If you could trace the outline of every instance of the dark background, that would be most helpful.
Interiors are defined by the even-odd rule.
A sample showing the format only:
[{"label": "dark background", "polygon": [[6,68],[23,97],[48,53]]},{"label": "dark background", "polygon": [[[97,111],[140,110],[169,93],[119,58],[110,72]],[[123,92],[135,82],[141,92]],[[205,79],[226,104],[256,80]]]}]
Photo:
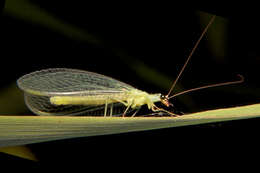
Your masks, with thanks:
[{"label": "dark background", "polygon": [[[17,89],[15,82],[20,76],[33,71],[51,67],[68,67],[92,71],[113,77],[150,93],[166,93],[180,70],[192,48],[212,15],[216,13],[218,17],[197,49],[179,82],[176,92],[190,88],[216,83],[237,80],[236,74],[241,74],[246,78],[243,84],[207,89],[181,96],[172,100],[176,107],[186,113],[218,108],[259,103],[259,95],[258,69],[260,64],[259,37],[259,25],[257,12],[239,13],[239,10],[233,12],[224,9],[180,6],[173,7],[166,4],[111,4],[95,5],[80,1],[67,2],[57,1],[24,0],[20,1],[12,0],[5,4],[0,20],[1,65],[0,96],[1,114],[18,115],[28,115],[32,114],[24,105],[21,91]],[[214,158],[222,156],[222,162],[237,155],[251,153],[249,145],[253,152],[257,151],[259,124],[259,119],[251,119],[221,123],[155,130],[151,131],[73,139],[29,145],[38,158],[45,164],[53,164],[61,166],[76,164],[91,167],[97,162],[107,166],[113,164],[127,166],[133,164],[141,165],[180,164],[186,161],[192,161],[198,158]],[[1,154],[1,159],[20,162],[20,159]]]}]

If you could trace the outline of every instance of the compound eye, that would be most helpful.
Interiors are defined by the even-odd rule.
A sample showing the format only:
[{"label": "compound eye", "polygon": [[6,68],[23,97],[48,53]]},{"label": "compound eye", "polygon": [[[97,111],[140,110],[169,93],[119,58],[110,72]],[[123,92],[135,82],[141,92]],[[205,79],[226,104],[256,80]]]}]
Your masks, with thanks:
[{"label": "compound eye", "polygon": [[162,100],[166,99],[166,96],[161,94],[160,97],[161,101]]}]

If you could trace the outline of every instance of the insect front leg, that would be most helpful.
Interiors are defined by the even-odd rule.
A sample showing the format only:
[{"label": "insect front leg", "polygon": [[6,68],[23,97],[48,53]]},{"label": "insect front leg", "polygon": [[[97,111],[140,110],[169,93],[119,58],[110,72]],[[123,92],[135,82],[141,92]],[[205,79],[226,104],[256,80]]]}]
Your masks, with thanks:
[{"label": "insect front leg", "polygon": [[156,107],[158,106],[153,105],[152,110],[154,112],[161,112],[159,111],[164,112],[170,115],[171,116],[175,117],[179,115],[173,113],[161,108]]}]

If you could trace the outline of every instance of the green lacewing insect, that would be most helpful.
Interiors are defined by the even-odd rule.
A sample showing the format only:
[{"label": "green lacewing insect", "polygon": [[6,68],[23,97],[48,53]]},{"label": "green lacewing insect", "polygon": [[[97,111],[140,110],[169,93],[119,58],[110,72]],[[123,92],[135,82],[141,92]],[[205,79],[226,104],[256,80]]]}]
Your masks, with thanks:
[{"label": "green lacewing insect", "polygon": [[117,113],[112,110],[118,107],[127,107],[123,114],[125,115],[131,109],[135,109],[146,103],[149,109],[156,109],[153,103],[159,101],[160,101],[160,94],[149,94],[143,91],[137,89],[127,84],[106,76],[91,72],[80,70],[61,68],[54,68],[34,72],[21,77],[18,81],[18,85],[24,92],[26,105],[35,113],[41,115],[88,115],[99,110],[104,110],[104,114],[106,117],[107,109],[110,108],[110,115]]},{"label": "green lacewing insect", "polygon": [[179,74],[170,89],[168,94],[164,95],[159,93],[154,94],[150,94],[144,91],[137,89],[132,86],[107,76],[91,72],[80,70],[64,68],[54,68],[38,71],[25,75],[18,79],[17,83],[19,88],[23,90],[26,104],[31,111],[39,115],[102,115],[107,116],[108,114],[111,116],[120,115],[124,116],[127,114],[136,110],[132,115],[133,117],[141,106],[145,105],[154,112],[164,112],[172,116],[176,116],[177,115],[164,109],[160,108],[155,105],[156,102],[160,102],[168,107],[172,105],[169,101],[169,99],[181,94],[205,88],[238,83],[243,82],[243,77],[239,75],[241,79],[236,81],[221,83],[195,88],[181,92],[171,96],[170,95],[179,78],[200,41],[213,21],[215,17],[214,15],[199,38]]}]

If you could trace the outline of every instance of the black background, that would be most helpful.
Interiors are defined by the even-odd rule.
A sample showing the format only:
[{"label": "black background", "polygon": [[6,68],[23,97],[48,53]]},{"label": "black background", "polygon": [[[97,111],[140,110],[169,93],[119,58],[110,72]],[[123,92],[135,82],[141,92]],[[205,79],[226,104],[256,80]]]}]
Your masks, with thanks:
[{"label": "black background", "polygon": [[[167,93],[167,89],[153,84],[161,82],[159,78],[151,81],[143,77],[150,74],[139,74],[132,67],[142,63],[174,80],[206,23],[201,26],[197,13],[199,11],[215,14],[229,20],[226,29],[227,51],[224,58],[219,59],[213,55],[208,48],[206,38],[204,38],[195,53],[180,82],[185,89],[213,83],[235,80],[237,74],[243,74],[246,80],[242,85],[228,86],[191,93],[189,97],[194,104],[183,103],[185,96],[181,96],[173,100],[174,105],[186,113],[210,109],[259,103],[259,85],[258,78],[260,61],[259,40],[259,25],[257,12],[243,13],[223,9],[213,8],[178,6],[173,7],[167,4],[105,4],[101,6],[79,1],[70,2],[34,0],[29,2],[62,21],[82,29],[98,40],[98,42],[76,39],[49,27],[29,20],[25,20],[9,13],[3,12],[0,19],[1,23],[1,66],[0,70],[1,78],[1,88],[6,88],[18,78],[23,75],[33,71],[51,67],[67,67],[88,70],[111,76],[145,91]],[[225,164],[228,160],[238,159],[243,155],[247,155],[240,160],[253,156],[247,154],[255,154],[258,150],[258,143],[259,119],[237,121],[157,130],[151,131],[73,139],[28,145],[44,165],[66,166],[75,165],[88,168],[103,169],[102,166],[94,167],[95,162],[111,170],[116,169],[118,165],[132,169],[136,166],[164,168],[173,165],[177,168],[181,165],[196,163],[202,161],[206,163],[215,158],[221,158],[219,162]],[[35,164],[1,153],[0,158],[9,161],[25,162],[24,164]],[[31,114],[28,110],[20,114]],[[214,30],[213,25],[209,32]]]}]

